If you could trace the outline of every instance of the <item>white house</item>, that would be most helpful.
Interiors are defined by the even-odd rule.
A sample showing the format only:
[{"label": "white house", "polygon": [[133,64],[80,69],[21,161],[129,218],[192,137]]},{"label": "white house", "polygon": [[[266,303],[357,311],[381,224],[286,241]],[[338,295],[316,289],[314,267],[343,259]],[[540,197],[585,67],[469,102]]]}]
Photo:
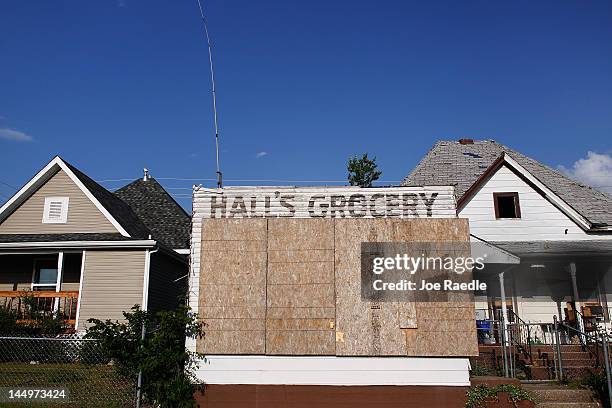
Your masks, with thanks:
[{"label": "white house", "polygon": [[[429,185],[455,185],[458,217],[469,219],[470,231],[474,239],[487,241],[521,258],[520,265],[497,271],[491,280],[502,280],[507,296],[506,304],[508,313],[529,322],[552,322],[553,316],[583,324],[582,328],[591,329],[594,322],[609,322],[609,294],[612,286],[606,279],[612,264],[612,197],[591,187],[584,185],[541,163],[494,141],[476,141],[468,138],[457,141],[438,141],[403,182],[406,186]],[[502,309],[499,284],[497,290],[477,298],[476,308],[484,309],[490,315]],[[575,310],[582,312],[585,321],[581,322],[580,313],[576,319]]]}]

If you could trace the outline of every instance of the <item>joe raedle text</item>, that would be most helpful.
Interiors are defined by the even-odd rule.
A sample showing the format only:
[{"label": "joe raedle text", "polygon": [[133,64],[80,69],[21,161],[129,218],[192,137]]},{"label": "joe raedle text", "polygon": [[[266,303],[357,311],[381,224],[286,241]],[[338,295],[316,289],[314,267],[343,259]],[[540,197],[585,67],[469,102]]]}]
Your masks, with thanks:
[{"label": "joe raedle text", "polygon": [[416,281],[403,279],[397,282],[386,282],[381,279],[375,279],[372,284],[374,290],[379,291],[446,291],[450,292],[457,291],[485,291],[487,288],[487,284],[478,280],[472,280],[468,282],[457,282],[446,278],[442,283],[438,282],[432,282],[425,280],[418,280]]}]

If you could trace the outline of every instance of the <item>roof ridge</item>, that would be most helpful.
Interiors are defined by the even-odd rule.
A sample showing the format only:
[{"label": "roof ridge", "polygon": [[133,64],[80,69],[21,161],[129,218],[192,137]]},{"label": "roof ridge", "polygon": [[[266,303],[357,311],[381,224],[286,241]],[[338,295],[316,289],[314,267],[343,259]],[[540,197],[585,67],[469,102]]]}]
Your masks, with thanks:
[{"label": "roof ridge", "polygon": [[[138,178],[131,182],[119,188],[113,192],[110,193],[116,195],[116,193],[121,191],[125,188],[136,183],[141,182],[145,182],[154,181],[156,185],[160,187],[162,191],[187,217],[192,217],[172,196],[163,186],[160,182],[159,182],[152,176],[148,176],[147,181],[142,180],[142,178]],[[123,201],[125,201],[119,197],[116,197]]]},{"label": "roof ridge", "polygon": [[552,167],[494,140],[474,140],[474,144],[461,144],[457,141],[447,140],[438,140],[402,182],[402,185],[425,185],[433,183],[442,183],[455,186],[455,196],[460,197],[476,182],[500,154],[506,154],[553,192],[563,201],[594,225],[599,226],[607,225],[612,227],[612,195],[577,180],[557,168]]},{"label": "roof ridge", "polygon": [[[98,183],[86,174],[70,163],[65,160],[60,158],[66,165],[84,185],[106,210],[110,212],[120,225],[130,233],[128,234],[143,237],[150,235],[150,231],[138,215],[134,212],[130,206],[114,194]],[[113,207],[114,205],[122,207],[122,208]]]},{"label": "roof ridge", "polygon": [[422,165],[426,162],[426,160],[432,153],[437,147],[439,145],[444,142],[447,142],[444,140],[439,140],[434,143],[434,144],[426,153],[417,164],[409,175],[405,176],[400,185],[405,185],[403,184],[408,183],[408,179],[414,175],[420,167]]},{"label": "roof ridge", "polygon": [[[594,187],[587,184],[583,183],[556,169],[540,161],[519,152],[502,144],[497,143],[505,149],[509,150],[512,154],[516,154],[517,156],[521,156],[526,159],[534,162],[538,165],[545,168],[547,170],[553,172],[557,176],[579,187],[602,195],[606,198],[612,198],[610,195]],[[548,187],[554,191],[554,189],[549,186]]]},{"label": "roof ridge", "polygon": [[159,182],[150,176],[146,181],[141,178],[136,179],[114,191],[113,194],[133,210],[152,233],[155,239],[162,241],[168,246],[174,248],[188,248],[191,225],[191,215],[187,213]]}]

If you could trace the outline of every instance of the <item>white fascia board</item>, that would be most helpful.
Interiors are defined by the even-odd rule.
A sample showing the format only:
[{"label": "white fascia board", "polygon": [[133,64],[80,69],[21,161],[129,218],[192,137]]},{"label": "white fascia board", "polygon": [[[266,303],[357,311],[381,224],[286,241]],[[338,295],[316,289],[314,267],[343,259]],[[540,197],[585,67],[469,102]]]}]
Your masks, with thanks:
[{"label": "white fascia board", "polygon": [[189,255],[190,253],[190,249],[174,249],[175,252],[182,255]]},{"label": "white fascia board", "polygon": [[44,248],[148,248],[156,246],[156,240],[131,240],[129,241],[66,241],[44,242],[18,242],[0,243],[0,249],[21,249]]},{"label": "white fascia board", "polygon": [[12,211],[13,208],[22,203],[18,201],[31,190],[35,190],[38,188],[38,184],[42,184],[45,175],[47,175],[54,167],[58,166],[59,157],[56,157],[52,160],[31,179],[17,192],[0,208],[0,223],[5,217],[5,213]]},{"label": "white fascia board", "polygon": [[130,235],[107,210],[93,195],[63,161],[58,156],[55,159],[60,167],[82,191],[94,204],[98,209],[111,223],[118,231],[122,235],[126,237],[130,237]]},{"label": "white fascia board", "polygon": [[612,226],[608,226],[606,227],[595,227],[590,230],[590,232],[607,232],[612,231]]},{"label": "white fascia board", "polygon": [[528,180],[540,189],[548,200],[583,229],[588,232],[591,228],[591,223],[564,201],[543,183],[517,162],[509,155],[505,153],[504,157],[504,161],[520,173],[524,178]]}]

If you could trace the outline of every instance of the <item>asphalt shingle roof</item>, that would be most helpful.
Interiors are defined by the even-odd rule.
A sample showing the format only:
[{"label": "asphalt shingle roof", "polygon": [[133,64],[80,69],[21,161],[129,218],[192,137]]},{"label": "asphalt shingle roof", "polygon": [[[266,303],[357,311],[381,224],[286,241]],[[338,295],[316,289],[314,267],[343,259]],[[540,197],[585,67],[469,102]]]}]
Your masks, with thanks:
[{"label": "asphalt shingle roof", "polygon": [[123,241],[130,240],[133,238],[125,237],[118,233],[63,233],[61,234],[0,234],[0,243],[21,242],[49,242],[72,241]]},{"label": "asphalt shingle roof", "polygon": [[173,249],[189,249],[191,218],[183,209],[154,178],[150,177],[146,181],[139,179],[117,190],[114,194],[129,205],[134,212],[144,223],[151,232],[153,237]]},{"label": "asphalt shingle roof", "polygon": [[550,254],[558,256],[589,255],[607,256],[609,259],[612,255],[612,240],[584,240],[582,241],[543,241],[527,242],[523,241],[503,242],[493,242],[493,244],[521,257],[530,256],[540,256]]},{"label": "asphalt shingle roof", "polygon": [[595,226],[612,226],[612,196],[578,182],[555,170],[506,146],[493,141],[475,141],[471,144],[461,144],[456,141],[438,141],[408,176],[403,180],[402,185],[411,186],[434,185],[454,185],[456,197],[460,198],[478,179],[492,163],[504,153],[511,157],[579,213],[586,218]]},{"label": "asphalt shingle roof", "polygon": [[127,232],[132,238],[147,238],[151,233],[139,217],[128,204],[83,173],[75,167],[64,161],[69,168],[102,205],[112,216]]}]

